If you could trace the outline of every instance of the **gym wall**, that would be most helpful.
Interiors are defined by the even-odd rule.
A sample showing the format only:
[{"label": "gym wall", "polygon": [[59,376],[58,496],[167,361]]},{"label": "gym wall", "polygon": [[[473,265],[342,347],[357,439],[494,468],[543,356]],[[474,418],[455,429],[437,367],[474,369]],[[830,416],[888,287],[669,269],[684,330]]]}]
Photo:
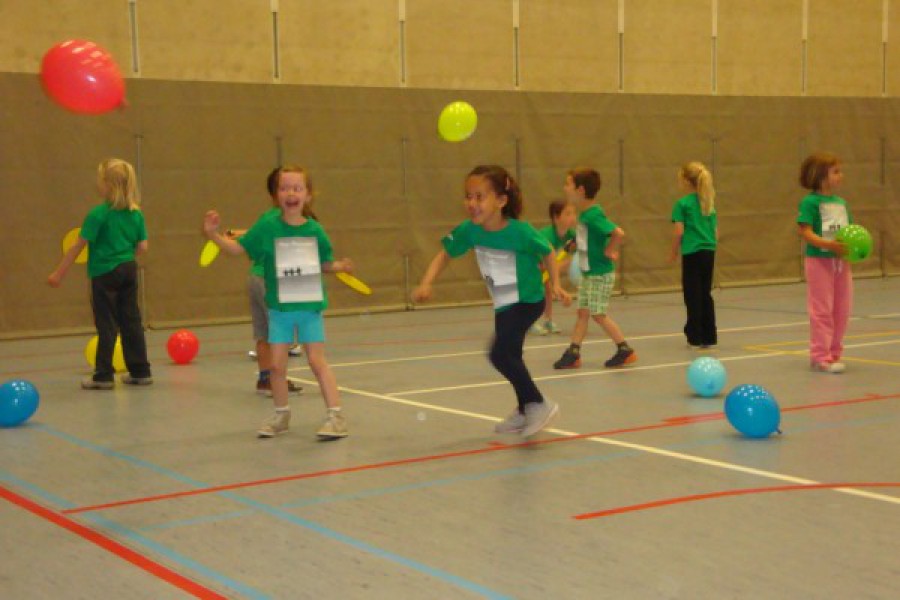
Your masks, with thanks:
[{"label": "gym wall", "polygon": [[[900,32],[900,6],[884,0],[728,0],[453,0],[304,0],[82,1],[76,4],[53,0],[43,3],[0,2],[0,199],[0,337],[73,333],[92,328],[84,266],[74,266],[62,288],[54,291],[44,281],[61,256],[61,239],[97,201],[93,190],[96,165],[103,157],[121,156],[138,167],[151,250],[142,260],[144,317],[150,327],[246,320],[246,259],[221,256],[207,269],[198,266],[203,213],[217,207],[228,227],[248,227],[269,204],[264,178],[276,163],[299,163],[310,170],[317,195],[314,208],[335,243],[336,255],[354,258],[358,275],[376,291],[366,298],[329,278],[330,313],[408,309],[408,293],[439,248],[439,238],[462,219],[462,185],[466,172],[479,163],[500,163],[517,175],[525,193],[527,219],[544,226],[548,201],[559,197],[567,168],[582,165],[596,166],[605,181],[598,200],[629,236],[620,265],[619,287],[628,294],[678,288],[678,267],[666,263],[677,166],[689,160],[704,160],[715,172],[722,239],[716,265],[720,286],[800,280],[802,263],[795,222],[797,203],[804,193],[796,182],[800,160],[812,150],[829,149],[844,158],[846,196],[856,218],[876,235],[877,255],[853,268],[860,277],[898,273],[896,179],[900,133],[900,50],[891,38]],[[37,72],[48,47],[69,38],[91,39],[112,51],[127,79],[127,109],[93,117],[69,114],[42,95]],[[487,298],[473,258],[455,260],[436,288],[437,303],[481,302]],[[474,105],[480,118],[477,133],[463,144],[444,143],[436,133],[436,117],[444,104],[463,98]]]}]

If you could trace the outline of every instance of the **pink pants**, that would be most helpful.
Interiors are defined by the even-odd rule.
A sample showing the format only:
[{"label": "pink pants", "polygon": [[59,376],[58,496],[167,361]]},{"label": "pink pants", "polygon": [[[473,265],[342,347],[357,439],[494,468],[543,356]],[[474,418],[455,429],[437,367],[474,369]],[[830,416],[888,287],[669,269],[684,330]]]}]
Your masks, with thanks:
[{"label": "pink pants", "polygon": [[805,273],[807,281],[807,308],[810,320],[810,360],[814,363],[829,363],[839,361],[843,350],[843,338],[852,308],[852,298],[853,288],[850,264],[842,259],[813,257],[805,257]]}]

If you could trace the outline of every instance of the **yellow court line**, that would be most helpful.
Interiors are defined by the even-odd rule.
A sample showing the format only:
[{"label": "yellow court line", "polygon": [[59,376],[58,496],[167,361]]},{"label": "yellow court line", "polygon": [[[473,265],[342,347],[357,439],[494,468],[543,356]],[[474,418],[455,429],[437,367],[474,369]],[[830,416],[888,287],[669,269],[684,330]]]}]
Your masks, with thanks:
[{"label": "yellow court line", "polygon": [[[801,342],[789,342],[760,345],[742,346],[744,350],[769,353],[774,353],[786,355],[805,355],[809,352],[805,350],[784,350],[776,349],[775,346],[782,346],[792,344],[809,343],[805,340]],[[875,359],[870,359],[844,356],[840,358],[844,362],[851,362],[875,364],[890,366],[900,366],[900,362]],[[890,340],[888,341],[846,345],[845,348],[858,348],[891,344],[900,343],[900,340]],[[847,339],[879,336],[895,334],[900,332],[883,332],[871,334],[861,334],[853,336],[847,336]]]},{"label": "yellow court line", "polygon": [[[863,334],[858,334],[846,336],[843,338],[848,340],[853,339],[875,337],[882,337],[900,334],[900,331],[894,330],[890,331],[878,332]],[[780,346],[786,346],[802,344],[804,345],[808,343],[809,339],[797,340],[781,342],[775,342],[754,347],[763,348],[770,348],[765,351],[776,351],[770,349],[772,348]],[[751,348],[751,346],[746,346],[746,348]]]}]

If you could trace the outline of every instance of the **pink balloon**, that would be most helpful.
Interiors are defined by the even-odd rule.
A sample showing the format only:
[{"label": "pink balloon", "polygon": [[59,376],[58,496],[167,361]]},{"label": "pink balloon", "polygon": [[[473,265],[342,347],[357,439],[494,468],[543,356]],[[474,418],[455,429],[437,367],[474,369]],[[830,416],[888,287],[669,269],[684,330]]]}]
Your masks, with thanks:
[{"label": "pink balloon", "polygon": [[41,81],[46,92],[52,99],[65,108],[76,113],[91,114],[103,114],[124,104],[124,83],[118,67],[110,53],[95,43],[84,40],[69,40],[57,44],[50,48],[43,58],[41,69]]}]

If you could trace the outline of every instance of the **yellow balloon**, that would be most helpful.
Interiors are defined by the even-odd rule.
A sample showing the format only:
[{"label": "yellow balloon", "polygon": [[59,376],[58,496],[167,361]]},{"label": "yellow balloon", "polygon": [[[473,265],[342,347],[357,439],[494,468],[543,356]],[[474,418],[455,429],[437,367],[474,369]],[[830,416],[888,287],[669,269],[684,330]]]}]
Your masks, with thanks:
[{"label": "yellow balloon", "polygon": [[[65,235],[62,242],[62,246],[63,254],[67,253],[70,248],[75,244],[80,234],[81,228],[74,228]],[[82,264],[86,263],[88,259],[88,246],[85,246],[76,258],[75,263]]]},{"label": "yellow balloon", "polygon": [[[113,356],[113,367],[118,372],[124,372],[126,369],[120,336],[117,336]],[[85,349],[85,357],[92,368],[95,368],[96,354],[98,342],[98,336],[94,335],[89,341]]]},{"label": "yellow balloon", "polygon": [[459,142],[467,139],[474,133],[477,126],[477,114],[474,108],[469,103],[462,101],[457,101],[446,105],[440,114],[438,121],[438,130],[441,137],[448,142]]}]

